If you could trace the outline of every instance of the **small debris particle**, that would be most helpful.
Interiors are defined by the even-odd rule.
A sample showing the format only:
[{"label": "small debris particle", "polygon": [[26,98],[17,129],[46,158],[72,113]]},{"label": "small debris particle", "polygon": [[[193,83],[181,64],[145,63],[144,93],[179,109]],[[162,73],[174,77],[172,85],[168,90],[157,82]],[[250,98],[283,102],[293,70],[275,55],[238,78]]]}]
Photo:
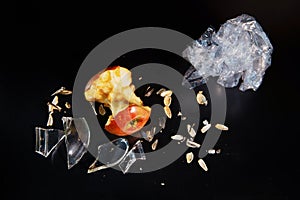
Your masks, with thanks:
[{"label": "small debris particle", "polygon": [[61,88],[54,92],[51,96],[57,95],[58,94],[67,95],[72,94],[72,91],[68,90],[67,91],[65,87],[61,87]]},{"label": "small debris particle", "polygon": [[172,99],[171,96],[165,96],[164,99],[164,105],[169,107],[171,104]]},{"label": "small debris particle", "polygon": [[52,126],[53,124],[53,115],[52,117],[53,112],[50,112],[49,115],[47,123],[47,126]]},{"label": "small debris particle", "polygon": [[154,89],[153,87],[150,91],[149,89],[151,88],[149,87],[148,86],[149,90],[148,88],[147,91],[145,95],[143,96],[147,97],[151,96],[154,90]]},{"label": "small debris particle", "polygon": [[194,158],[194,154],[191,152],[190,152],[186,154],[186,160],[188,164],[191,163]]},{"label": "small debris particle", "polygon": [[147,130],[146,133],[147,140],[150,142],[152,141],[154,136],[152,135],[150,130]]},{"label": "small debris particle", "polygon": [[[189,127],[187,127],[189,131],[188,132],[191,137],[195,137],[196,136],[196,132],[193,127],[190,126],[190,130]],[[188,123],[188,125],[189,125],[189,124]]]},{"label": "small debris particle", "polygon": [[173,92],[171,90],[167,90],[160,93],[161,98],[162,97],[169,96],[171,96]]},{"label": "small debris particle", "polygon": [[217,124],[214,126],[218,129],[223,131],[227,131],[228,129],[228,127],[222,124]]},{"label": "small debris particle", "polygon": [[171,139],[180,141],[181,139],[182,141],[184,137],[181,135],[175,135],[171,136]]},{"label": "small debris particle", "polygon": [[206,98],[202,93],[203,93],[203,91],[199,91],[196,97],[198,104],[207,106],[208,102]]},{"label": "small debris particle", "polygon": [[164,107],[165,114],[166,114],[168,118],[172,118],[172,114],[170,108],[167,106]]},{"label": "small debris particle", "polygon": [[214,149],[209,149],[208,152],[208,154],[215,154],[216,152],[216,150]]},{"label": "small debris particle", "polygon": [[65,102],[65,106],[68,110],[69,109],[71,108],[71,104],[69,102]]},{"label": "small debris particle", "polygon": [[102,115],[102,116],[106,114],[106,110],[104,108],[102,103],[101,105],[100,105],[98,110],[99,110],[100,115]]},{"label": "small debris particle", "polygon": [[48,111],[49,113],[55,111],[53,110],[57,109],[53,104],[48,102],[47,104],[48,106]]},{"label": "small debris particle", "polygon": [[57,111],[61,112],[62,108],[59,106],[49,102],[47,103],[48,107],[48,111],[51,112],[55,111],[53,110],[59,110]]},{"label": "small debris particle", "polygon": [[157,139],[152,143],[151,147],[153,151],[156,150],[158,142],[158,139]]},{"label": "small debris particle", "polygon": [[179,142],[183,143],[185,141],[186,137],[182,137],[184,138]]},{"label": "small debris particle", "polygon": [[203,159],[199,159],[198,162],[198,163],[200,166],[204,171],[208,171],[207,165],[205,163]]},{"label": "small debris particle", "polygon": [[186,145],[189,147],[194,148],[200,148],[201,145],[189,139],[186,141]]},{"label": "small debris particle", "polygon": [[53,106],[54,105],[57,105],[58,103],[58,96],[55,96],[52,101]]},{"label": "small debris particle", "polygon": [[159,95],[163,92],[167,90],[164,88],[162,88],[155,93],[158,95]]},{"label": "small debris particle", "polygon": [[212,124],[209,124],[205,125],[205,126],[201,128],[201,132],[204,133],[208,131],[210,129],[211,125]]},{"label": "small debris particle", "polygon": [[191,129],[191,125],[189,124],[187,124],[187,130],[189,133]]},{"label": "small debris particle", "polygon": [[203,123],[203,125],[205,125],[209,124],[207,120],[204,120]]}]

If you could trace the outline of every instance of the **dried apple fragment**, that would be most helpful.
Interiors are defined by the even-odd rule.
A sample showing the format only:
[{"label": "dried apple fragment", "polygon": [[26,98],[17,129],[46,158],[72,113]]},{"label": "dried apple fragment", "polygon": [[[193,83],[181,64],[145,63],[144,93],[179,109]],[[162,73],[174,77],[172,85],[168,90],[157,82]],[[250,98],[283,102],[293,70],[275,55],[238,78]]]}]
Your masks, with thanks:
[{"label": "dried apple fragment", "polygon": [[112,114],[106,123],[105,128],[108,132],[119,136],[123,136],[130,135],[140,130],[147,122],[150,116],[151,108],[147,106],[143,106],[143,103],[141,99],[135,95],[134,90],[134,86],[132,85],[132,81],[131,72],[127,69],[119,66],[115,66],[107,69],[97,74],[87,83],[85,91],[85,97],[87,101],[92,102],[98,102],[104,104],[104,106],[110,108]]}]

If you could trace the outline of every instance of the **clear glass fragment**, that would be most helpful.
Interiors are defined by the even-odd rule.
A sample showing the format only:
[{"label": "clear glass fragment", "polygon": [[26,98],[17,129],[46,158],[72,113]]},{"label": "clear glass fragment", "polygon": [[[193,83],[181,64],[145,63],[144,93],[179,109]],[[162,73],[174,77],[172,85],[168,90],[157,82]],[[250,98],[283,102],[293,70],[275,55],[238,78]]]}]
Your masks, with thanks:
[{"label": "clear glass fragment", "polygon": [[48,157],[48,156],[63,138],[64,138],[65,134],[63,130],[55,129],[45,129],[40,127],[36,127],[35,130],[36,135],[36,139],[35,152],[36,152],[44,156],[44,157]]},{"label": "clear glass fragment", "polygon": [[117,139],[99,146],[98,149],[98,155],[96,159],[93,164],[89,167],[88,172],[89,173],[91,173],[117,165],[126,155],[129,149],[129,145],[127,140],[123,138],[119,138]]},{"label": "clear glass fragment", "polygon": [[146,158],[143,147],[141,141],[142,140],[138,140],[132,148],[127,154],[124,159],[120,162],[119,167],[125,175],[125,173],[127,173],[131,166],[138,160],[146,160]]},{"label": "clear glass fragment", "polygon": [[77,164],[86,152],[89,144],[90,138],[90,131],[87,123],[85,119],[83,118],[62,117],[62,121],[63,119],[63,124],[65,131],[66,134],[65,141],[67,153],[67,159],[68,169],[72,168],[73,166]]},{"label": "clear glass fragment", "polygon": [[152,126],[150,130],[143,131],[143,130],[140,131],[141,137],[148,141],[149,142],[151,142],[153,139],[156,133],[156,126]]},{"label": "clear glass fragment", "polygon": [[271,64],[271,56],[273,48],[267,36],[257,21],[249,15],[244,14],[232,19],[226,21],[216,33],[211,27],[197,40],[192,43],[189,47],[184,50],[183,57],[187,58],[193,66],[186,72],[182,84],[185,85],[189,85],[193,88],[202,84],[205,83],[210,76],[214,77],[219,76],[217,83],[225,87],[234,87],[238,85],[240,78],[243,80],[239,88],[242,91],[249,89],[257,90],[261,83],[266,70]]}]

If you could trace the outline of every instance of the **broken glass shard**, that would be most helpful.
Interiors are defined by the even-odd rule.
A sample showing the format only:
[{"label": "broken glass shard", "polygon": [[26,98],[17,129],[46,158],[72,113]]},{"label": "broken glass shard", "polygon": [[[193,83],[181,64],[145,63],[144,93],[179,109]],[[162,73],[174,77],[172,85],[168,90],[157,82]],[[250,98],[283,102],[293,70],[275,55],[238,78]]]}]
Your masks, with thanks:
[{"label": "broken glass shard", "polygon": [[125,173],[127,173],[131,166],[138,160],[146,160],[146,158],[143,147],[141,141],[142,140],[138,140],[132,148],[127,154],[124,159],[120,162],[119,167],[125,175]]},{"label": "broken glass shard", "polygon": [[148,141],[149,142],[151,142],[153,139],[156,133],[156,126],[153,126],[153,128],[152,126],[150,130],[143,131],[142,129],[140,132],[141,137]]},{"label": "broken glass shard", "polygon": [[66,134],[65,141],[67,153],[67,159],[68,169],[72,168],[73,166],[77,164],[86,152],[86,148],[88,147],[90,139],[90,131],[87,123],[85,119],[83,118],[62,117],[62,121],[63,119],[63,124],[65,131]]},{"label": "broken glass shard", "polygon": [[89,167],[88,172],[89,173],[91,173],[117,165],[126,155],[129,149],[129,145],[127,140],[123,138],[119,138],[117,139],[99,146],[98,149],[98,154],[96,159],[93,164]]},{"label": "broken glass shard", "polygon": [[151,137],[150,132],[149,130],[146,131],[142,130],[138,133],[140,133],[141,137],[150,142],[151,140],[152,142],[153,137]]},{"label": "broken glass shard", "polygon": [[58,144],[64,137],[65,135],[63,130],[55,129],[46,129],[38,127],[36,127],[35,130],[36,135],[36,139],[35,152],[36,152],[44,156],[44,157],[48,157],[48,156]]},{"label": "broken glass shard", "polygon": [[273,48],[267,36],[257,21],[251,16],[244,14],[233,19],[228,20],[225,22],[216,33],[213,28],[208,28],[202,36],[183,51],[183,55],[193,66],[189,68],[185,74],[182,84],[193,88],[202,84],[206,83],[210,76],[214,77],[218,76],[217,83],[225,87],[234,87],[238,85],[240,78],[242,82],[239,88],[242,91],[249,89],[257,90],[261,83],[266,70],[271,64],[271,56]]}]

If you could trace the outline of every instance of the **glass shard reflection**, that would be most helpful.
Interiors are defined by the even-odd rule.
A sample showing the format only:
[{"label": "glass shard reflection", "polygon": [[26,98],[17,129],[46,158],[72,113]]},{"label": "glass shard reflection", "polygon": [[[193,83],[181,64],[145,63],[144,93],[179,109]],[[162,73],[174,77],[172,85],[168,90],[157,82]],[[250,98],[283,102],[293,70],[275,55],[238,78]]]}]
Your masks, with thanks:
[{"label": "glass shard reflection", "polygon": [[86,152],[86,148],[88,147],[90,139],[90,131],[87,123],[85,119],[83,118],[62,117],[62,121],[63,119],[63,124],[65,131],[66,134],[65,141],[67,152],[67,159],[68,169],[72,168],[73,166],[77,164]]},{"label": "glass shard reflection", "polygon": [[63,130],[55,129],[46,129],[38,127],[36,127],[35,130],[36,135],[36,139],[35,152],[36,152],[44,156],[44,157],[48,157],[48,156],[58,144],[64,137],[65,135]]},{"label": "glass shard reflection", "polygon": [[127,173],[131,166],[138,160],[146,160],[146,158],[143,147],[140,139],[139,142],[138,140],[129,152],[128,152],[124,159],[120,162],[119,167],[125,175],[126,172]]},{"label": "glass shard reflection", "polygon": [[129,149],[129,145],[127,140],[123,138],[119,138],[111,142],[103,144],[98,147],[98,155],[96,159],[93,164],[89,167],[88,172],[89,173],[91,173],[117,165],[126,155]]}]

